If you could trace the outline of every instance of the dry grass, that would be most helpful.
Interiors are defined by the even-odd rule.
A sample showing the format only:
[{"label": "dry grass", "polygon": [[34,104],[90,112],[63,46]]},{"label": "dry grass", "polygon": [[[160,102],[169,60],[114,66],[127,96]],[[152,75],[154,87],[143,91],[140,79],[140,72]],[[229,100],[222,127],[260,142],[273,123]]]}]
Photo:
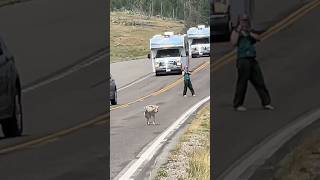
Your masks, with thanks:
[{"label": "dry grass", "polygon": [[196,148],[194,152],[191,153],[191,157],[189,161],[189,166],[188,170],[189,176],[187,179],[198,180],[209,180],[210,178],[210,109],[211,108],[207,107],[201,111],[199,116],[195,121],[195,122],[191,124],[190,129],[190,133],[203,135],[202,136],[203,138],[201,143],[202,147],[200,148]]},{"label": "dry grass", "polygon": [[158,180],[180,179],[183,180],[210,180],[210,106],[208,106],[199,111],[196,117],[192,122],[185,133],[181,137],[179,142],[174,150],[170,152],[167,163],[160,168],[155,179]]},{"label": "dry grass", "polygon": [[320,129],[311,134],[313,135],[308,137],[297,147],[282,160],[280,162],[278,165],[278,169],[276,172],[274,179],[277,180],[320,180]]},{"label": "dry grass", "polygon": [[160,18],[143,16],[143,15],[129,13],[127,12],[111,12],[110,22],[110,45],[111,59],[111,63],[119,61],[123,61],[128,60],[139,58],[146,58],[149,51],[149,40],[153,35],[162,33],[165,31],[173,31],[176,33],[182,33],[184,28],[184,24],[179,21],[168,20],[164,20]]}]

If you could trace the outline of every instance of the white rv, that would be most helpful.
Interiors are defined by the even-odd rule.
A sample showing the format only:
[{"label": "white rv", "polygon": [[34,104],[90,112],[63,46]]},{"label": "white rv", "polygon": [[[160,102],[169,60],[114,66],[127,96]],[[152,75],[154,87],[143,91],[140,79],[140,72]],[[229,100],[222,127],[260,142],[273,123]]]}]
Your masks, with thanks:
[{"label": "white rv", "polygon": [[198,57],[205,56],[205,55],[210,56],[210,28],[203,25],[198,25],[198,27],[192,27],[187,31],[188,41],[190,52],[191,50],[190,56],[194,57]]},{"label": "white rv", "polygon": [[188,43],[186,35],[176,35],[172,32],[166,32],[162,35],[157,35],[153,36],[150,40],[150,47],[151,53],[147,57],[152,60],[152,65],[153,71],[156,75],[163,74],[172,73],[176,73],[181,74],[184,65],[188,64]]}]

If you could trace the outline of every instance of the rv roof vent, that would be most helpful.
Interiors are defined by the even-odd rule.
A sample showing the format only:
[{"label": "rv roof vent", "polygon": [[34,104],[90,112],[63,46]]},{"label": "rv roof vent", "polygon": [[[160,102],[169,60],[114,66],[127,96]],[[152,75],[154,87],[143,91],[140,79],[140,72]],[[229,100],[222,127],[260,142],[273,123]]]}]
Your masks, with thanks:
[{"label": "rv roof vent", "polygon": [[175,34],[172,32],[164,32],[164,36],[171,36]]}]

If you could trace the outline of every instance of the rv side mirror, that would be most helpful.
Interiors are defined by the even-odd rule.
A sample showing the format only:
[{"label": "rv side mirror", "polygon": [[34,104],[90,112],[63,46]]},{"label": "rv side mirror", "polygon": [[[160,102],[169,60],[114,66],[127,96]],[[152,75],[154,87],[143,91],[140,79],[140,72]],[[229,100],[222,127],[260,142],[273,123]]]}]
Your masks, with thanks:
[{"label": "rv side mirror", "polygon": [[147,57],[148,57],[149,60],[150,58],[150,54],[149,53]]}]

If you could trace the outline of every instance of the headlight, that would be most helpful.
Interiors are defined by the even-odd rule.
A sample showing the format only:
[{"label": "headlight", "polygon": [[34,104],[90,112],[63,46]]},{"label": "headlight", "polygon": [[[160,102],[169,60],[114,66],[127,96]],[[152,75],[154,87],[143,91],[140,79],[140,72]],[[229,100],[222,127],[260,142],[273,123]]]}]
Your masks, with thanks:
[{"label": "headlight", "polygon": [[155,64],[155,67],[159,67],[160,65],[159,61],[158,63],[157,61]]}]

